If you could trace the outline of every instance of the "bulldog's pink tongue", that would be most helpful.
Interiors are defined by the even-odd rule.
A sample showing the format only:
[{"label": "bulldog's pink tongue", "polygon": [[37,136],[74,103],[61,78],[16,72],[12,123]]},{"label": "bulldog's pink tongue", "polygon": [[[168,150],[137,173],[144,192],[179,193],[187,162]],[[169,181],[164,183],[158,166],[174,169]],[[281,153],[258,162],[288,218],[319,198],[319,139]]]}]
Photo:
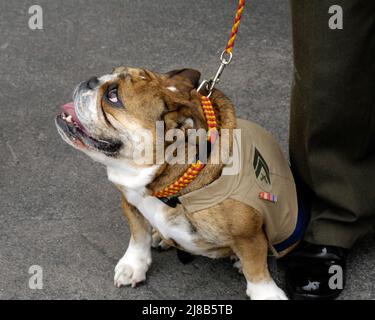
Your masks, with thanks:
[{"label": "bulldog's pink tongue", "polygon": [[74,105],[73,101],[62,106],[61,111],[67,115],[71,115],[73,122],[75,122],[80,128],[84,129],[83,125],[82,124],[79,120],[75,111]]}]

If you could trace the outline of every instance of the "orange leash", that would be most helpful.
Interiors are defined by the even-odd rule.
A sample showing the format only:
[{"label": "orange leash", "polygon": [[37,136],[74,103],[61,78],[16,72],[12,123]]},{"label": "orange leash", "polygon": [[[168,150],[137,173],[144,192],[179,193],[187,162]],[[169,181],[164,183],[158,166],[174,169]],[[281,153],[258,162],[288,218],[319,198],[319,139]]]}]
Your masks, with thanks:
[{"label": "orange leash", "polygon": [[[199,93],[204,86],[208,92],[207,96],[202,95],[201,100],[201,104],[208,127],[208,141],[213,145],[218,134],[217,131],[217,125],[215,113],[210,99],[209,98],[216,84],[220,81],[220,77],[226,66],[231,62],[233,55],[233,50],[238,31],[245,5],[245,0],[239,0],[236,14],[229,41],[226,48],[220,56],[221,64],[214,78],[210,80],[204,80],[197,90]],[[198,160],[196,163],[192,164],[182,176],[175,182],[169,185],[165,188],[152,194],[154,196],[160,198],[173,196],[178,193],[192,182],[204,168],[207,165]]]},{"label": "orange leash", "polygon": [[237,10],[234,24],[232,28],[230,39],[227,45],[226,50],[227,53],[232,53],[233,51],[235,40],[237,36],[243,12],[244,12],[245,4],[245,0],[240,0],[238,6]]}]

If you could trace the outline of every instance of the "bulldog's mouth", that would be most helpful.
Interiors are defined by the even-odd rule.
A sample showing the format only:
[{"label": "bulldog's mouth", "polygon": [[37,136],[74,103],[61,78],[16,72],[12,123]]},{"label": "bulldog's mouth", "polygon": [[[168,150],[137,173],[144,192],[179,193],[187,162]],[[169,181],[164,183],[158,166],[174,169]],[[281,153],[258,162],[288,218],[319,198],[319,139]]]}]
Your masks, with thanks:
[{"label": "bulldog's mouth", "polygon": [[108,156],[114,156],[118,153],[122,146],[122,142],[118,141],[103,139],[98,139],[91,136],[86,129],[79,120],[75,111],[74,104],[69,102],[62,107],[61,114],[56,117],[56,123],[58,127],[62,132],[66,138],[67,138],[76,146],[80,148],[90,148],[102,152]]}]

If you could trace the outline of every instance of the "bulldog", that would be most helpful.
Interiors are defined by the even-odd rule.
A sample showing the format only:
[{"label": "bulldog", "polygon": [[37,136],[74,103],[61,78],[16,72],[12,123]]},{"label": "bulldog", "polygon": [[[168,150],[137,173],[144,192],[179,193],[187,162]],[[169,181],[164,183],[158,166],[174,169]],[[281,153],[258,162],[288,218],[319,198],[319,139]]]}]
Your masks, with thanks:
[{"label": "bulldog", "polygon": [[[164,131],[180,129],[188,137],[190,130],[208,130],[208,124],[201,102],[201,95],[197,90],[201,73],[191,69],[183,69],[161,74],[142,69],[119,67],[110,74],[78,84],[73,94],[73,103],[66,104],[55,120],[58,131],[65,142],[106,166],[108,178],[122,194],[122,207],[130,225],[131,235],[127,250],[115,268],[114,285],[118,287],[130,285],[134,287],[145,280],[152,261],[151,246],[166,248],[172,246],[189,253],[213,258],[236,257],[235,265],[244,275],[247,282],[247,295],[252,299],[287,299],[286,295],[275,283],[270,275],[267,264],[268,251],[279,258],[289,252],[301,238],[301,225],[296,186],[288,164],[278,144],[267,131],[249,121],[236,119],[234,106],[222,92],[215,89],[210,97],[217,123],[219,138],[221,130],[240,131],[240,136],[229,135],[230,146],[228,155],[233,155],[235,150],[239,151],[240,169],[234,174],[223,174],[228,164],[222,159],[215,163],[208,162],[193,178],[189,169],[196,158],[195,154],[186,157],[186,163],[156,162],[157,124],[163,123]],[[151,133],[152,150],[150,163],[141,163],[138,159],[145,131]],[[187,172],[191,179],[172,196],[156,196],[159,192],[176,181]],[[162,148],[166,151],[173,141],[163,143]],[[182,139],[185,149],[189,143],[187,139]],[[208,160],[212,157],[209,151]]]}]

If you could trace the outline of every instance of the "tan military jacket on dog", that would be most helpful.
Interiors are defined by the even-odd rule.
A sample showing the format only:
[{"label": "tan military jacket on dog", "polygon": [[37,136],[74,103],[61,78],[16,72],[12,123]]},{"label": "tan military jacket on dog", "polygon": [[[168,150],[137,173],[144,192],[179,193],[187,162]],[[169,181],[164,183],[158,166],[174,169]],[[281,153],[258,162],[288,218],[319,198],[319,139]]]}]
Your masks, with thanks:
[{"label": "tan military jacket on dog", "polygon": [[[256,209],[263,215],[265,231],[274,255],[280,254],[273,246],[287,240],[292,234],[296,228],[297,223],[298,209],[296,187],[289,165],[279,145],[269,132],[251,121],[237,119],[237,128],[241,129],[240,139],[235,138],[233,146],[239,153],[240,165],[238,174],[232,175],[223,175],[211,184],[203,188],[179,197],[180,202],[188,212],[193,212],[208,208],[221,202],[228,198],[240,201]],[[268,201],[260,198],[261,191],[278,198],[276,202]]]}]

